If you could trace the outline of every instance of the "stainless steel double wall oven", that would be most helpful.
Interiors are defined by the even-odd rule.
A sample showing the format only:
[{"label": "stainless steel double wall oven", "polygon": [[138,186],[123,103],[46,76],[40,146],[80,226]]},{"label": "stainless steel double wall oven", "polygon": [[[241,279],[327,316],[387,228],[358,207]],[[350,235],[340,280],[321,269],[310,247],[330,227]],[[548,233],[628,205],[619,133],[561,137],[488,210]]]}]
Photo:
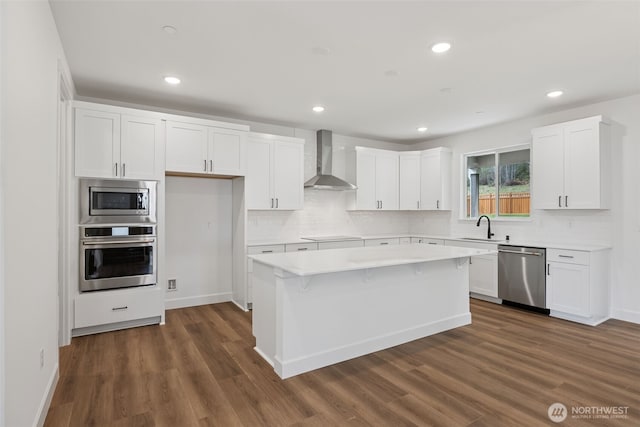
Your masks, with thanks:
[{"label": "stainless steel double wall oven", "polygon": [[156,284],[157,279],[156,192],[157,183],[153,181],[137,181],[80,179],[80,277],[79,286],[81,292],[150,285]]}]

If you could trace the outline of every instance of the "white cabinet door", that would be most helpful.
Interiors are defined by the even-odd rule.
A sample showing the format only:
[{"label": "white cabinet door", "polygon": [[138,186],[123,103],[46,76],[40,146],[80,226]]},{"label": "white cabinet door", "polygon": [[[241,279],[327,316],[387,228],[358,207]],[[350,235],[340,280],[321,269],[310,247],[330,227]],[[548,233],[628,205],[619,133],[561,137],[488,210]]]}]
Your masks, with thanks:
[{"label": "white cabinet door", "polygon": [[76,176],[103,178],[112,178],[120,176],[120,115],[113,113],[80,109],[75,109],[75,170]]},{"label": "white cabinet door", "polygon": [[285,210],[303,209],[304,199],[304,144],[280,141],[275,141],[273,145],[273,193],[275,200],[275,208]]},{"label": "white cabinet door", "polygon": [[421,163],[420,167],[421,171],[420,185],[421,189],[421,210],[451,210],[451,204],[450,196],[451,188],[451,163],[452,155],[451,150],[440,148],[423,151],[421,155]]},{"label": "white cabinet door", "polygon": [[416,210],[420,209],[420,157],[419,153],[411,154],[407,154],[401,153],[399,157],[399,209],[404,210]]},{"label": "white cabinet door", "polygon": [[357,179],[356,209],[361,210],[372,210],[379,209],[379,201],[376,197],[376,155],[372,152],[361,150],[357,150]]},{"label": "white cabinet door", "polygon": [[274,207],[274,199],[272,191],[271,150],[271,141],[250,137],[248,142],[247,159],[247,173],[245,179],[245,201],[247,209],[270,209]]},{"label": "white cabinet door", "polygon": [[579,121],[574,124],[567,125],[564,130],[564,167],[565,171],[564,178],[565,199],[563,201],[565,208],[576,209],[596,209],[600,207],[600,159],[599,136],[599,124],[592,121],[590,122]]},{"label": "white cabinet door", "polygon": [[207,127],[200,125],[168,121],[166,124],[166,170],[173,172],[196,173],[209,173],[210,166],[207,161],[208,154]]},{"label": "white cabinet door", "polygon": [[498,298],[498,286],[497,274],[498,264],[497,255],[483,255],[483,256],[470,257],[469,274],[469,291],[479,294]]},{"label": "white cabinet door", "polygon": [[610,180],[610,148],[606,128],[608,127],[601,116],[587,118],[540,128],[532,130],[532,185],[533,207],[537,209],[605,209],[609,208]]},{"label": "white cabinet door", "polygon": [[590,296],[589,267],[585,265],[553,262],[548,262],[547,290],[547,302],[550,309],[561,312],[581,316],[590,316],[589,300]]},{"label": "white cabinet door", "polygon": [[363,247],[365,241],[361,240],[350,240],[346,241],[342,241],[320,242],[318,244],[318,250],[333,249],[349,248],[356,247]]},{"label": "white cabinet door", "polygon": [[121,177],[128,179],[159,179],[164,173],[164,166],[162,163],[163,143],[162,121],[158,119],[137,117],[126,115],[121,116],[122,133],[121,144]]},{"label": "white cabinet door", "polygon": [[376,200],[380,200],[380,210],[398,210],[399,206],[398,201],[398,193],[399,189],[398,182],[399,175],[398,171],[399,165],[399,160],[398,153],[391,152],[387,153],[379,154],[376,157],[376,177],[375,181],[376,191]]},{"label": "white cabinet door", "polygon": [[246,132],[222,129],[220,128],[209,128],[208,133],[209,142],[208,147],[208,156],[212,166],[209,170],[213,173],[219,175],[244,176],[246,173],[246,153],[247,149]]},{"label": "white cabinet door", "polygon": [[547,128],[543,128],[533,133],[532,154],[532,194],[534,207],[538,209],[558,209],[563,207],[565,191],[564,184],[564,151],[563,132],[561,127],[551,127]]}]

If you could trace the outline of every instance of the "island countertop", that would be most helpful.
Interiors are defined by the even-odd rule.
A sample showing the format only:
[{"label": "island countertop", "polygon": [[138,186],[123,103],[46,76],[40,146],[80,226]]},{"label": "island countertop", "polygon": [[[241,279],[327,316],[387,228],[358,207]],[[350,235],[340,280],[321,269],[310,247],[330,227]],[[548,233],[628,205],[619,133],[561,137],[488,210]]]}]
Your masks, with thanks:
[{"label": "island countertop", "polygon": [[333,249],[319,251],[266,254],[248,256],[255,261],[277,268],[298,276],[306,276],[356,270],[420,263],[452,259],[466,258],[472,256],[492,254],[497,251],[458,247],[412,244],[408,245],[397,245]]}]

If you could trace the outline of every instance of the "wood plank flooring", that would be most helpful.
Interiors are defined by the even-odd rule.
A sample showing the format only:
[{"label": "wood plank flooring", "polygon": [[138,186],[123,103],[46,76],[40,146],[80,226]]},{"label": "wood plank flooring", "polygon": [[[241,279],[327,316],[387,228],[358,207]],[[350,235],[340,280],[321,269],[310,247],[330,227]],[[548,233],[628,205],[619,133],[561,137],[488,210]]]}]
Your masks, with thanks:
[{"label": "wood plank flooring", "polygon": [[548,406],[556,401],[571,406],[629,406],[627,419],[575,419],[570,416],[561,425],[640,426],[640,326],[613,320],[594,328],[472,299],[473,324],[282,381],[253,350],[255,341],[251,333],[251,315],[228,303],[167,311],[166,326],[151,326],[76,338],[60,352],[60,379],[44,426],[330,426],[335,425],[372,426],[532,426],[553,425],[547,415]]}]

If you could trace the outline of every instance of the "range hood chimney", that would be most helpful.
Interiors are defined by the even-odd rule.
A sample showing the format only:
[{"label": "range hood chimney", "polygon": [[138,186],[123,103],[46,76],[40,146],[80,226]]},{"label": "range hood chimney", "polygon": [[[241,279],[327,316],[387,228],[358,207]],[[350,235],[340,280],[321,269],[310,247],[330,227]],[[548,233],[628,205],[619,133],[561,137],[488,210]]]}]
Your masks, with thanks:
[{"label": "range hood chimney", "polygon": [[328,130],[317,130],[317,171],[316,175],[304,184],[304,188],[310,188],[326,190],[354,190],[358,187],[332,175],[332,132]]}]

